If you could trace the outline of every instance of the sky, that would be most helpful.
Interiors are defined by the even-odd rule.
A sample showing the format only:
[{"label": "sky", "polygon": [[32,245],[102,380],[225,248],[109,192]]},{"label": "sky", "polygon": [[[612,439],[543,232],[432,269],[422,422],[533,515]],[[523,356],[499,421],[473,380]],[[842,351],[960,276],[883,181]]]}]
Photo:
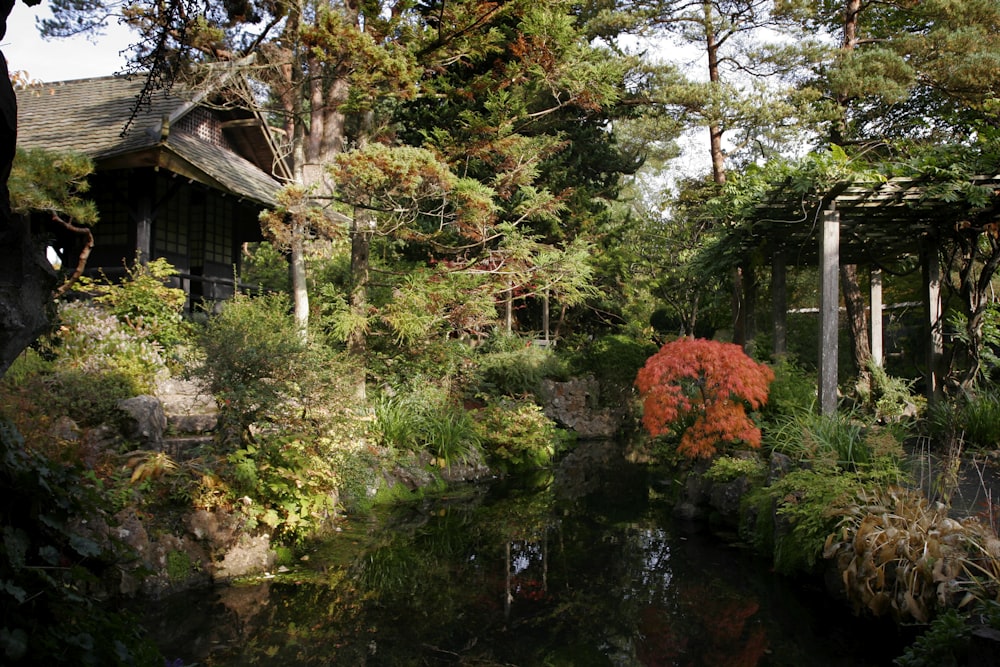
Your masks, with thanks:
[{"label": "sky", "polygon": [[78,37],[63,39],[42,40],[35,24],[35,18],[39,16],[51,16],[45,2],[33,8],[17,1],[10,15],[6,35],[0,43],[0,49],[6,57],[9,71],[27,71],[29,80],[47,82],[112,75],[123,68],[125,60],[119,53],[130,44],[130,34],[116,25],[111,26],[105,35],[94,38]]}]

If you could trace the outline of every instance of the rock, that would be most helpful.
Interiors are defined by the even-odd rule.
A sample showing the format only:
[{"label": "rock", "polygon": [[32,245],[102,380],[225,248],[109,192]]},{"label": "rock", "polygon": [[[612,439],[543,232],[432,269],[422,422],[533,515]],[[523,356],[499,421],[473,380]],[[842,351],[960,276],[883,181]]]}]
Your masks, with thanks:
[{"label": "rock", "polygon": [[968,660],[969,667],[1000,667],[1000,631],[989,627],[981,626],[972,630]]},{"label": "rock", "polygon": [[76,442],[80,440],[80,429],[74,420],[67,416],[62,416],[55,420],[49,429],[49,436],[54,440],[58,440],[66,442]]},{"label": "rock", "polygon": [[222,551],[235,542],[238,525],[236,517],[232,513],[210,512],[200,508],[187,517],[187,528],[196,539],[206,542],[212,551]]},{"label": "rock", "polygon": [[745,475],[729,482],[713,484],[709,492],[709,504],[715,510],[726,520],[735,524],[738,520],[742,498],[749,490],[751,486],[749,479]]},{"label": "rock", "polygon": [[599,382],[591,376],[563,382],[543,380],[540,393],[544,414],[557,423],[576,432],[583,439],[602,439],[613,438],[622,426],[623,420],[622,411],[599,407],[600,387]]},{"label": "rock", "polygon": [[772,452],[769,462],[769,471],[767,481],[768,486],[776,481],[781,479],[791,471],[795,466],[793,460],[786,455],[778,452]]},{"label": "rock", "polygon": [[161,403],[155,396],[147,395],[142,395],[118,401],[117,407],[125,414],[122,427],[123,435],[127,438],[138,441],[142,446],[151,449],[160,449],[162,445],[164,432],[166,428],[166,417]]},{"label": "rock", "polygon": [[272,570],[277,559],[271,548],[270,540],[267,535],[245,535],[240,536],[238,542],[227,551],[221,561],[216,561],[212,574],[213,580],[222,581]]}]

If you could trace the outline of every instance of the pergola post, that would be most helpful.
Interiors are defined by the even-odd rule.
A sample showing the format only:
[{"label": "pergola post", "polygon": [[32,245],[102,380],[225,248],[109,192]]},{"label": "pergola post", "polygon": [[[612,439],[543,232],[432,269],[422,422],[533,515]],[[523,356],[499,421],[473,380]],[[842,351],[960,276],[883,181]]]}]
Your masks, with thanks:
[{"label": "pergola post", "polygon": [[927,245],[923,249],[922,255],[923,273],[925,287],[926,313],[928,328],[928,349],[926,379],[928,400],[933,403],[940,397],[942,388],[940,384],[939,369],[943,353],[943,333],[940,265],[936,248]]},{"label": "pergola post", "polygon": [[773,355],[776,359],[783,356],[787,353],[787,259],[783,248],[777,246],[772,253],[772,266],[771,285],[772,301]]},{"label": "pergola post", "polygon": [[840,221],[839,213],[835,208],[835,204],[831,203],[831,208],[823,212],[822,221],[820,257],[820,275],[819,400],[821,414],[830,415],[835,413],[837,406],[839,303],[839,267]]},{"label": "pergola post", "polygon": [[880,368],[884,365],[883,328],[882,273],[879,268],[873,268],[870,273],[871,330],[871,351],[873,363]]}]

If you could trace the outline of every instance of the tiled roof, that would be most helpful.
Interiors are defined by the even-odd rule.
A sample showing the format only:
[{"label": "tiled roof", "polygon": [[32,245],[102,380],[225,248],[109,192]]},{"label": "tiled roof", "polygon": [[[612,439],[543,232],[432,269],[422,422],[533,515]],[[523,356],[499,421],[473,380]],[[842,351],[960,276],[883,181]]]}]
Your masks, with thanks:
[{"label": "tiled roof", "polygon": [[179,96],[158,92],[153,95],[150,109],[141,111],[123,138],[122,132],[143,85],[142,78],[132,80],[122,77],[103,77],[37,85],[17,92],[18,110],[18,146],[26,148],[40,148],[60,152],[78,152],[89,156],[97,163],[139,152],[157,153],[154,165],[180,157],[195,169],[185,169],[185,175],[201,172],[197,180],[267,205],[274,204],[274,195],[281,184],[254,164],[234,152],[177,131],[170,132],[164,140],[162,133],[164,116],[172,123],[192,109],[193,104]]}]

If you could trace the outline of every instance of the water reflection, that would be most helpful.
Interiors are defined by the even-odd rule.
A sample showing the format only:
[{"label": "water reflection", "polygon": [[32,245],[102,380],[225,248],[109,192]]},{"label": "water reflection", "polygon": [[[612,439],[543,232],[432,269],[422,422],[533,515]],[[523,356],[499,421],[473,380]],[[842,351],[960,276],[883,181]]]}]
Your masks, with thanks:
[{"label": "water reflection", "polygon": [[211,666],[264,665],[600,665],[623,666],[888,665],[899,651],[894,637],[852,620],[817,591],[798,590],[766,571],[760,562],[701,533],[685,533],[669,523],[667,509],[648,495],[644,481],[634,479],[625,487],[598,489],[580,497],[565,493],[557,480],[548,479],[528,489],[478,489],[467,495],[397,510],[375,522],[356,523],[312,553],[307,567],[288,580],[222,589],[202,599],[183,598],[180,619],[165,615],[151,623],[162,632],[161,645],[167,657]]}]

